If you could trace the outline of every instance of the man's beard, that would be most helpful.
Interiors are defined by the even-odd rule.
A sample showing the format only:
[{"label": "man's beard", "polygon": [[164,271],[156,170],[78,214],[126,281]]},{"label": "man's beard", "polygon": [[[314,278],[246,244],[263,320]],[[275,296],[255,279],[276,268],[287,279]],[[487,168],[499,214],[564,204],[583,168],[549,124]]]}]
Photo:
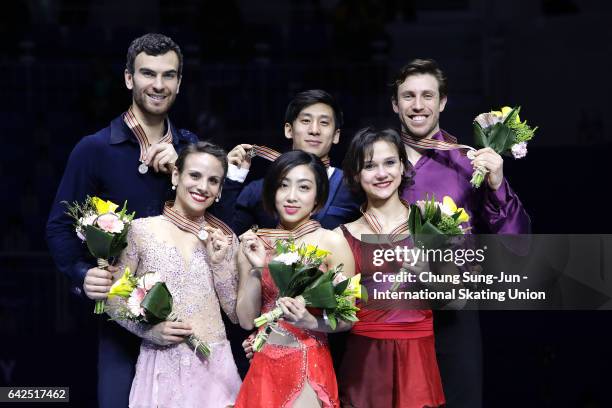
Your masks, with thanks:
[{"label": "man's beard", "polygon": [[170,95],[166,96],[167,100],[166,107],[163,111],[152,111],[148,105],[146,100],[147,96],[143,91],[137,91],[135,88],[133,91],[133,99],[134,103],[138,106],[139,110],[145,114],[152,116],[159,117],[165,117],[173,105],[176,99],[176,95]]}]

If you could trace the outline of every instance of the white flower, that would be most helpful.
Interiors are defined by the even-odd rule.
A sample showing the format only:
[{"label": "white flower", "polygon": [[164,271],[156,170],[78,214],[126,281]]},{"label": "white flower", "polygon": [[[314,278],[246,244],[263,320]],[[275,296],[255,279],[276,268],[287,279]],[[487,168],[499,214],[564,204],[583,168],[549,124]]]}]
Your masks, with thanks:
[{"label": "white flower", "polygon": [[512,155],[513,155],[515,159],[519,159],[525,157],[527,154],[527,143],[525,142],[521,142],[514,144],[511,148]]},{"label": "white flower", "polygon": [[137,287],[143,289],[148,292],[155,284],[162,281],[161,278],[160,274],[157,272],[148,272],[141,276],[138,280]]},{"label": "white flower", "polygon": [[442,214],[449,216],[451,216],[455,213],[448,206],[443,203],[441,204],[439,204]]},{"label": "white flower", "polygon": [[82,228],[79,226],[77,226],[75,230],[78,237],[81,241],[85,241],[86,239],[86,237],[84,236]]},{"label": "white flower", "polygon": [[144,310],[141,306],[141,302],[142,302],[146,294],[145,290],[142,288],[135,288],[131,293],[129,299],[128,297],[127,305],[129,312],[135,317],[144,316]]},{"label": "white flower", "polygon": [[342,272],[339,272],[335,274],[335,275],[332,282],[334,286],[336,286],[340,283],[348,279]]},{"label": "white flower", "polygon": [[279,255],[273,259],[273,260],[284,264],[289,266],[299,261],[299,256],[298,252],[288,252]]},{"label": "white flower", "polygon": [[496,113],[483,113],[478,115],[475,119],[476,122],[484,129],[492,126],[502,121],[504,118],[495,114]]},{"label": "white flower", "polygon": [[527,143],[525,142],[515,143],[511,148],[511,152],[515,159],[519,159],[525,157],[527,153]]},{"label": "white flower", "polygon": [[97,216],[96,214],[90,214],[88,215],[79,219],[79,224],[83,226],[93,225],[94,221],[96,220]]}]

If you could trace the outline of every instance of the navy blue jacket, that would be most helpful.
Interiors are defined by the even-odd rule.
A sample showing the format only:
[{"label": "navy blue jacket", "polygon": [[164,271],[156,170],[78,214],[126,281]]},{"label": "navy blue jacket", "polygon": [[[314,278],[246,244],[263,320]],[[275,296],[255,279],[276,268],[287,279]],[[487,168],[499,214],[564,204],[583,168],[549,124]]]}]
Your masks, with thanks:
[{"label": "navy blue jacket", "polygon": [[[212,212],[230,226],[238,236],[254,225],[263,228],[275,228],[278,224],[278,220],[266,212],[263,208],[261,197],[263,188],[263,178],[251,182],[246,185],[237,181],[226,179],[223,190],[221,200],[212,207]],[[341,224],[350,222],[360,217],[358,198],[352,194],[342,179],[343,175],[342,170],[336,168],[330,179],[330,189],[328,199],[325,205],[313,218],[321,223],[322,227],[328,229],[333,229]]]},{"label": "navy blue jacket", "polygon": [[[84,243],[78,239],[73,226],[74,220],[65,214],[66,208],[62,201],[82,203],[88,195],[112,201],[120,206],[127,200],[129,212],[135,211],[137,218],[159,215],[162,211],[164,202],[173,197],[170,178],[167,174],[157,173],[151,168],[145,175],[138,173],[140,150],[138,142],[120,115],[111,122],[109,126],[80,140],[70,155],[49,216],[46,232],[47,242],[52,256],[59,270],[70,277],[75,286],[74,290],[79,293],[87,270],[94,266],[95,261],[89,254]],[[196,142],[197,138],[194,134],[184,130],[179,131],[170,123],[174,147],[177,152],[190,143]]]}]

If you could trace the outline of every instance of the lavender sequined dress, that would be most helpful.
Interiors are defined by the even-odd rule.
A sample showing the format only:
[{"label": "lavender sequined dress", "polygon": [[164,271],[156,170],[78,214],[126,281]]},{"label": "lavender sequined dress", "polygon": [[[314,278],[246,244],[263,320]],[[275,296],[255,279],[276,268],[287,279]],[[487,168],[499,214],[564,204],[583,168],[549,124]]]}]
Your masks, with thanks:
[{"label": "lavender sequined dress", "polygon": [[[170,242],[173,235],[177,233],[175,226],[162,216],[134,220],[128,235],[128,245],[120,260],[121,272],[126,265],[139,276],[147,272],[158,272],[173,296],[174,308],[181,320],[190,324],[196,336],[208,343],[212,350],[211,355],[205,359],[198,356],[184,343],[168,346],[159,346],[151,342],[150,325],[126,321],[117,322],[143,339],[130,394],[130,407],[225,407],[234,403],[241,383],[226,335],[220,311],[220,306],[234,323],[237,319],[235,311],[237,284],[237,275],[233,256],[237,248],[237,240],[235,236],[224,261],[218,265],[212,266],[203,244],[196,246],[187,264],[179,249]],[[108,302],[108,311],[111,316],[117,313],[118,299],[114,298]]]}]

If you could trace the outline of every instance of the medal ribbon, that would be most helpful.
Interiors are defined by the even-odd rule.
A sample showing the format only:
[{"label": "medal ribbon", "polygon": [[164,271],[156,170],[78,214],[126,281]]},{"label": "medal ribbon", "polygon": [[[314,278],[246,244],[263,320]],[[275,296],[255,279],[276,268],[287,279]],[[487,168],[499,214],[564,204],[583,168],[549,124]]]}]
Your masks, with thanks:
[{"label": "medal ribbon", "polygon": [[164,206],[162,214],[181,230],[191,233],[200,239],[199,233],[203,230],[206,224],[215,228],[220,229],[223,233],[231,238],[233,237],[233,232],[227,225],[217,218],[207,212],[204,214],[204,223],[200,224],[187,218],[172,208],[174,204],[174,201],[167,201]]},{"label": "medal ribbon", "polygon": [[[376,215],[370,212],[366,209],[365,204],[360,207],[360,210],[372,231],[376,234],[382,234],[382,224]],[[389,240],[392,242],[400,235],[408,231],[409,231],[408,218],[394,228],[389,234]],[[399,199],[406,208],[410,208],[409,203],[402,199]]]},{"label": "medal ribbon", "polygon": [[[131,105],[130,107],[123,117],[124,121],[128,127],[132,132],[136,138],[139,144],[140,148],[140,156],[139,160],[141,163],[145,161],[147,150],[151,145],[148,140],[144,130],[142,126],[141,126],[133,112]],[[168,124],[166,133],[159,141],[159,143],[172,143],[172,139],[173,141],[171,130]]]},{"label": "medal ribbon", "polygon": [[468,145],[457,144],[457,139],[442,129],[441,134],[445,140],[439,140],[430,138],[424,139],[416,139],[403,131],[401,133],[401,138],[404,144],[419,149],[431,149],[447,151],[458,149],[476,150],[474,148]]},{"label": "medal ribbon", "polygon": [[[252,145],[252,148],[249,153],[250,153],[251,157],[256,157],[254,156],[260,157],[272,162],[276,160],[281,154],[281,153],[277,151],[266,146]],[[330,168],[330,158],[321,159],[326,168]]]},{"label": "medal ribbon", "polygon": [[267,248],[270,249],[274,249],[274,244],[269,242],[269,241],[273,242],[280,239],[291,239],[293,240],[298,239],[309,233],[315,231],[321,227],[320,223],[315,220],[308,220],[294,229],[290,230],[284,229],[281,224],[275,229],[270,229],[262,228],[255,231],[257,236],[270,238],[267,240],[263,240]]}]

